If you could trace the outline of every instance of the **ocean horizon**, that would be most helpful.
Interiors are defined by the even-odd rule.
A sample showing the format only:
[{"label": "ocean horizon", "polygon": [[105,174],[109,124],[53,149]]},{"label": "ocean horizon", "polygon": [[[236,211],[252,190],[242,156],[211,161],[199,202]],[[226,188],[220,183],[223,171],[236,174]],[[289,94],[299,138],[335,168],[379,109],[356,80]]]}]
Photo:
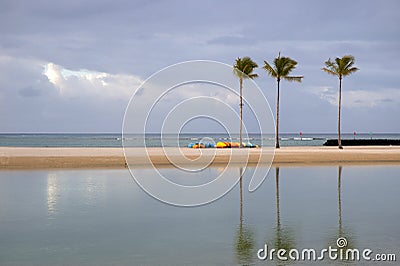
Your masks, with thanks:
[{"label": "ocean horizon", "polygon": [[[0,133],[0,146],[7,147],[122,147],[122,139],[127,146],[134,147],[177,147],[175,146],[185,147],[190,143],[200,142],[204,137],[208,141],[239,141],[238,134],[229,135],[222,133],[181,133],[177,141],[175,134],[164,134],[162,139],[160,133],[147,133],[144,138],[142,134],[132,134],[122,137],[122,133]],[[337,133],[304,133],[301,135],[298,133],[281,133],[280,138],[281,146],[321,146],[329,139],[337,139]],[[341,139],[400,139],[400,133],[376,133],[372,134],[368,133],[343,133]],[[243,137],[243,141],[262,146],[272,146],[276,137],[272,134],[263,134],[251,133]]]}]

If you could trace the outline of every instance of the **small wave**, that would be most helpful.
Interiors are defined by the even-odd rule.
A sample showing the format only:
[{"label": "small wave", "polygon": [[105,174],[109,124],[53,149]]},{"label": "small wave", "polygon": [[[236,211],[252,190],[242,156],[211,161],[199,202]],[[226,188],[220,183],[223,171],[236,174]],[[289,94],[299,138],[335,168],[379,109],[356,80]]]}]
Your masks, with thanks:
[{"label": "small wave", "polygon": [[293,138],[293,140],[308,141],[310,141],[314,139],[309,137],[307,138],[302,137],[304,138],[302,138],[297,137]]}]

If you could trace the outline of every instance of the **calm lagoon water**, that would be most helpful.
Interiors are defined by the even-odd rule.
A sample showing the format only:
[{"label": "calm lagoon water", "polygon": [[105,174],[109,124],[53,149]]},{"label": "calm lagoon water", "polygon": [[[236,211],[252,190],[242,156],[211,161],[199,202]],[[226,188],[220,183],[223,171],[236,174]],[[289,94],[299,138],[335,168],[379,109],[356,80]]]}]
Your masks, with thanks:
[{"label": "calm lagoon water", "polygon": [[[346,237],[350,246],[360,249],[368,248],[380,253],[395,253],[400,260],[400,207],[400,166],[343,166],[339,179],[339,166],[328,167],[281,167],[278,171],[272,168],[267,179],[258,190],[252,193],[248,192],[249,170],[245,173],[243,181],[243,194],[241,199],[239,184],[222,198],[208,205],[192,208],[176,207],[162,203],[148,195],[138,187],[127,170],[59,170],[37,171],[0,171],[0,265],[235,265],[239,264],[282,265],[302,265],[306,262],[294,262],[258,261],[256,251],[267,243],[270,247],[313,248],[320,250],[330,245],[335,246],[338,235]],[[218,172],[218,168],[211,168],[200,174],[206,183]],[[325,261],[313,262],[314,265],[327,264],[335,265],[341,263]],[[229,168],[231,175],[239,175],[239,169]],[[342,265],[361,265],[366,262],[347,262]],[[172,169],[162,169],[172,175],[178,170]]]}]

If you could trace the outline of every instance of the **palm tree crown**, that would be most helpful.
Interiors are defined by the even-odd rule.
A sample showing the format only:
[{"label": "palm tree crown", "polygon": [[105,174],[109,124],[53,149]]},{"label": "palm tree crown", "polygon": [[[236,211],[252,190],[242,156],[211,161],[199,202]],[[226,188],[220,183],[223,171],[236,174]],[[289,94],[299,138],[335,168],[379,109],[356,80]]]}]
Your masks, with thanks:
[{"label": "palm tree crown", "polygon": [[243,58],[237,58],[233,67],[233,71],[235,75],[239,78],[240,92],[240,124],[239,143],[239,147],[242,147],[242,137],[243,115],[243,99],[242,95],[243,83],[243,79],[253,79],[259,76],[255,73],[253,73],[254,69],[258,67],[258,65],[253,61],[252,61],[250,57],[245,57]]},{"label": "palm tree crown", "polygon": [[274,64],[274,69],[267,61],[263,61],[265,65],[263,67],[271,77],[276,78],[278,82],[282,79],[284,79],[288,81],[292,81],[301,82],[303,76],[289,76],[290,73],[296,68],[297,62],[289,57],[281,57],[279,52],[277,59],[275,57]]},{"label": "palm tree crown", "polygon": [[347,76],[359,70],[358,68],[353,66],[355,62],[355,60],[353,56],[349,55],[346,55],[341,58],[335,58],[335,61],[331,61],[331,59],[329,59],[325,62],[325,66],[322,70],[329,74],[340,77],[338,78],[342,80],[342,77]]},{"label": "palm tree crown", "polygon": [[234,74],[240,79],[248,79],[246,78],[253,79],[259,76],[255,73],[251,73],[259,66],[249,57],[245,57],[241,58],[237,58],[235,61],[234,70]]},{"label": "palm tree crown", "polygon": [[277,58],[274,59],[274,68],[266,61],[264,61],[264,65],[263,67],[269,75],[277,80],[277,92],[276,115],[276,148],[279,148],[279,110],[280,88],[280,83],[281,79],[283,79],[292,82],[292,81],[301,82],[303,77],[304,76],[289,76],[290,73],[296,68],[297,62],[289,57],[281,57],[279,53]]}]

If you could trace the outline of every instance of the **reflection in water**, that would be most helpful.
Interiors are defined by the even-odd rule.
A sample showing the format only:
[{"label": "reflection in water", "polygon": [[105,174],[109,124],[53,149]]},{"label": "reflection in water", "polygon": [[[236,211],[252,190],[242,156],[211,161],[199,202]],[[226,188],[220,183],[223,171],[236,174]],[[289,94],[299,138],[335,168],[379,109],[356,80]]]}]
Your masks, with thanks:
[{"label": "reflection in water", "polygon": [[236,256],[238,263],[243,265],[247,265],[253,262],[253,257],[255,253],[254,249],[255,245],[254,233],[252,232],[250,228],[243,223],[243,179],[242,181],[243,174],[243,170],[241,167],[239,170],[240,180],[239,179],[240,196],[240,215],[239,228],[237,232],[236,243]]},{"label": "reflection in water", "polygon": [[339,225],[339,232],[343,231],[342,230],[342,217],[341,200],[341,180],[342,170],[342,166],[339,166],[338,171],[338,213],[339,221],[338,219]]},{"label": "reflection in water", "polygon": [[92,175],[89,175],[85,172],[69,172],[73,174],[73,178],[64,174],[50,173],[47,174],[46,194],[47,198],[47,209],[49,217],[54,220],[54,214],[60,213],[60,198],[67,198],[70,200],[70,204],[74,204],[78,201],[82,211],[87,211],[87,206],[94,206],[98,205],[101,198],[104,195],[106,186],[105,181],[106,179]]},{"label": "reflection in water", "polygon": [[[295,238],[295,245],[297,249],[335,247],[338,232],[347,237],[350,244],[356,240],[356,248],[371,248],[375,251],[400,254],[399,226],[400,212],[398,205],[400,201],[400,166],[353,166],[338,172],[338,166],[331,167],[299,167],[272,169],[270,174],[280,176],[265,183],[253,194],[247,194],[247,172],[243,170],[242,198],[238,198],[240,185],[215,203],[195,208],[178,208],[164,204],[152,198],[133,182],[126,169],[114,170],[0,171],[0,265],[113,265],[177,265],[181,264],[206,265],[231,265],[240,264],[275,265],[279,261],[258,261],[256,252],[267,243],[269,249],[273,248],[274,238],[279,246],[284,242],[285,228],[290,227]],[[309,263],[315,265],[325,264],[336,265],[340,262],[326,260]],[[45,222],[49,217],[47,209],[51,212],[57,211],[50,223]],[[240,177],[238,168],[230,168],[235,174],[236,179]],[[340,265],[358,265],[364,262],[344,263]],[[298,261],[295,265],[308,265],[308,262]],[[350,225],[352,236],[350,240],[347,229]],[[242,205],[242,216],[239,216],[240,207],[238,203]],[[88,198],[93,199],[88,206]],[[251,230],[246,230],[246,223]]]},{"label": "reflection in water", "polygon": [[98,206],[101,202],[102,198],[104,195],[106,186],[105,181],[103,177],[90,174],[80,175],[77,172],[75,181],[77,183],[72,190],[68,191],[69,194],[76,195],[74,198],[79,198],[81,202],[82,206],[84,206],[81,211],[84,213],[88,212],[90,206],[91,207]]},{"label": "reflection in water", "polygon": [[59,189],[57,181],[57,175],[54,173],[48,173],[47,178],[47,207],[48,213],[50,216],[56,213],[57,211],[57,201],[58,197]]},{"label": "reflection in water", "polygon": [[[268,243],[272,243],[274,248],[277,250],[282,249],[284,249],[288,251],[295,248],[295,243],[293,234],[291,229],[286,226],[281,225],[280,214],[280,205],[279,182],[279,171],[280,171],[279,167],[276,167],[275,171],[276,189],[276,229],[275,233],[276,233],[272,242],[268,242]],[[280,261],[279,263],[283,265],[289,262]]]},{"label": "reflection in water", "polygon": [[347,241],[347,246],[343,249],[345,250],[349,249],[353,249],[355,245],[354,244],[355,240],[353,236],[351,234],[348,228],[343,227],[342,216],[342,197],[341,192],[342,170],[343,166],[338,166],[338,184],[337,188],[338,194],[338,231],[336,236],[331,241],[331,246],[336,246],[336,242],[337,238],[344,237]]},{"label": "reflection in water", "polygon": [[104,191],[105,186],[104,184],[104,180],[97,178],[93,177],[92,175],[88,175],[85,179],[84,181],[85,185],[85,191],[83,191],[85,198],[85,203],[88,205],[95,205],[97,200],[98,195],[101,195]]},{"label": "reflection in water", "polygon": [[338,237],[343,237],[347,239],[347,245],[345,248],[345,250],[354,248],[354,244],[355,240],[353,236],[351,234],[348,228],[345,229],[343,226],[342,217],[342,171],[343,167],[340,165],[338,169],[338,213],[339,221],[338,219],[339,224],[339,228]]}]

